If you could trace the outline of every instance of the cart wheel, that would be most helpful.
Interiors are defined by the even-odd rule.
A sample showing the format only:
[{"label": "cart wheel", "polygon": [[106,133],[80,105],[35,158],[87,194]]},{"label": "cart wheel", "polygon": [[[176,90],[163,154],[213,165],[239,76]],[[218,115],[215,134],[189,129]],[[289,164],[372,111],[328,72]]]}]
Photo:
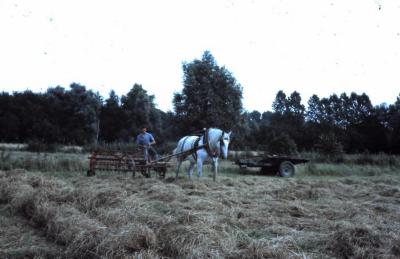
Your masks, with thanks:
[{"label": "cart wheel", "polygon": [[284,161],[280,164],[279,169],[279,175],[282,177],[293,177],[295,174],[295,167],[292,162],[288,161]]},{"label": "cart wheel", "polygon": [[95,175],[95,171],[93,170],[89,170],[88,169],[87,174],[88,177],[93,176]]},{"label": "cart wheel", "polygon": [[132,177],[134,178],[136,174],[136,165],[134,159],[133,160],[130,156],[127,161],[127,166],[129,171],[132,171]]},{"label": "cart wheel", "polygon": [[162,167],[158,169],[159,178],[164,179],[166,174],[167,169],[166,167]]},{"label": "cart wheel", "polygon": [[245,174],[247,171],[247,167],[244,165],[239,165],[239,172],[243,174]]},{"label": "cart wheel", "polygon": [[145,169],[141,171],[142,175],[146,177],[146,178],[150,178],[151,177],[150,168],[145,168]]}]

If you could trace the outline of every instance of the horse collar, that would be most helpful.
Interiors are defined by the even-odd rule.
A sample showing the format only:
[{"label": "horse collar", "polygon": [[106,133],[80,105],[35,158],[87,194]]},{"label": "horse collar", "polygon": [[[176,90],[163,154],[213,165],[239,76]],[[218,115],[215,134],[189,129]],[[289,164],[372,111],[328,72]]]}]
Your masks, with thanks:
[{"label": "horse collar", "polygon": [[204,131],[203,144],[205,145],[205,149],[207,153],[210,157],[213,157],[213,155],[210,147],[208,135],[209,131],[209,129],[206,129],[205,133]]},{"label": "horse collar", "polygon": [[223,140],[224,136],[224,132],[223,130],[221,136],[219,140],[220,142],[220,146],[219,155],[223,153],[223,147],[224,143]]},{"label": "horse collar", "polygon": [[205,147],[207,154],[211,157],[219,157],[222,152],[223,139],[224,135],[224,131],[222,131],[222,133],[219,139],[218,138],[220,146],[218,150],[213,151],[210,146],[208,132],[209,134],[209,129],[207,129],[204,134],[204,141]]}]

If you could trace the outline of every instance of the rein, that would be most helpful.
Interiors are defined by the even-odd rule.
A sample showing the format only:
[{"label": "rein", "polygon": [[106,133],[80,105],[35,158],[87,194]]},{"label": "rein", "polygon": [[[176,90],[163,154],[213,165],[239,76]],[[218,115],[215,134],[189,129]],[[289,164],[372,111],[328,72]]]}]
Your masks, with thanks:
[{"label": "rein", "polygon": [[[221,135],[218,139],[219,145],[219,149],[215,149],[213,150],[210,144],[209,137],[209,129],[206,129],[202,135],[197,136],[197,139],[192,143],[191,144],[191,149],[188,150],[189,152],[192,151],[192,153],[186,154],[184,151],[185,147],[185,145],[190,136],[186,136],[183,140],[182,144],[178,150],[180,149],[180,153],[184,153],[180,156],[180,160],[191,155],[194,159],[195,160],[197,160],[197,150],[200,149],[204,148],[206,151],[209,157],[216,158],[220,156],[223,152],[223,144],[224,132],[223,130]],[[202,138],[203,142],[203,143],[201,147],[199,147],[199,143]]]},{"label": "rein", "polygon": [[[201,139],[199,135],[193,144],[192,142],[191,150],[193,150],[195,151],[191,154],[195,161],[196,159],[197,161],[197,152],[196,152],[198,148],[200,139]],[[185,137],[182,144],[181,149],[181,150],[179,151],[184,152],[184,150],[185,144],[187,140],[190,136],[186,136],[188,137]]]}]

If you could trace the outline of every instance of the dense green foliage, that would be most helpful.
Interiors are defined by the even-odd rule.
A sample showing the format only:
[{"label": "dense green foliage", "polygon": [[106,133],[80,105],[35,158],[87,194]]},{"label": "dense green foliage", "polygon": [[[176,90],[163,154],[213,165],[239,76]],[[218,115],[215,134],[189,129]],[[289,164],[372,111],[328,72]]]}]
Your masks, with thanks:
[{"label": "dense green foliage", "polygon": [[183,82],[184,86],[182,93],[176,93],[173,100],[177,119],[180,123],[180,130],[184,133],[189,133],[202,128],[211,127],[217,127],[227,130],[232,129],[236,125],[242,111],[242,89],[230,72],[223,67],[219,67],[211,54],[206,51],[201,60],[195,60],[190,63],[185,63],[183,66],[184,78]]},{"label": "dense green foliage", "polygon": [[99,131],[99,117],[100,109],[102,104],[101,97],[91,91],[87,91],[85,87],[78,84],[71,84],[70,89],[67,91],[61,87],[50,88],[44,94],[27,91],[21,93],[15,92],[11,95],[3,92],[0,96],[0,135],[1,141],[12,142],[26,142],[37,141],[45,143],[71,143],[81,145],[96,142]]},{"label": "dense green foliage", "polygon": [[167,152],[181,136],[198,131],[206,127],[216,127],[233,131],[232,149],[254,149],[263,150],[269,153],[295,153],[299,151],[318,150],[327,155],[340,156],[343,152],[350,153],[366,152],[373,153],[382,152],[400,154],[400,94],[394,104],[384,104],[374,107],[366,94],[359,95],[355,93],[337,95],[321,98],[314,94],[310,99],[306,108],[302,103],[301,95],[296,91],[288,95],[282,91],[278,92],[272,106],[272,111],[245,111],[242,107],[242,88],[230,72],[224,67],[219,67],[210,52],[203,53],[202,59],[183,64],[183,91],[175,94],[173,99],[174,111],[165,112],[156,108],[154,96],[148,94],[141,84],[134,84],[126,95],[118,96],[112,91],[107,99],[81,85],[73,83],[68,90],[59,86],[50,88],[44,93],[34,93],[30,91],[9,93],[5,92],[0,93],[0,142],[28,143],[31,148],[41,150],[45,149],[42,143],[52,148],[56,144],[96,145],[100,142],[104,143],[130,142],[144,124],[156,138],[159,147]]},{"label": "dense green foliage", "polygon": [[320,98],[314,94],[309,100],[307,110],[301,103],[300,93],[294,92],[288,98],[284,92],[279,91],[273,103],[273,112],[267,112],[261,115],[256,111],[244,114],[246,122],[250,131],[254,137],[248,141],[257,149],[262,149],[269,146],[275,135],[287,134],[295,142],[299,150],[319,150],[325,154],[338,155],[344,152],[351,153],[366,152],[379,153],[377,152],[400,153],[399,145],[400,121],[400,95],[394,104],[390,105],[383,104],[374,108],[368,96],[364,93],[360,95],[353,93],[349,96],[344,93],[339,96],[334,94],[327,98]]}]

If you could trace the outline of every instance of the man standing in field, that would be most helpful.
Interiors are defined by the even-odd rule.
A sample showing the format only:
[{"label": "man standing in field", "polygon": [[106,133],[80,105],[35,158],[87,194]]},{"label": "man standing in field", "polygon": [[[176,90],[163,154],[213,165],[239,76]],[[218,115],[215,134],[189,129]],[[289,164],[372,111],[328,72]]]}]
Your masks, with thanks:
[{"label": "man standing in field", "polygon": [[157,153],[154,148],[153,148],[150,146],[156,143],[154,138],[153,135],[147,132],[147,127],[142,127],[141,132],[137,137],[136,140],[136,144],[137,144],[142,147],[143,147],[144,151],[144,157],[146,161],[150,161],[149,158],[149,153],[154,157],[156,158],[157,154]]}]

